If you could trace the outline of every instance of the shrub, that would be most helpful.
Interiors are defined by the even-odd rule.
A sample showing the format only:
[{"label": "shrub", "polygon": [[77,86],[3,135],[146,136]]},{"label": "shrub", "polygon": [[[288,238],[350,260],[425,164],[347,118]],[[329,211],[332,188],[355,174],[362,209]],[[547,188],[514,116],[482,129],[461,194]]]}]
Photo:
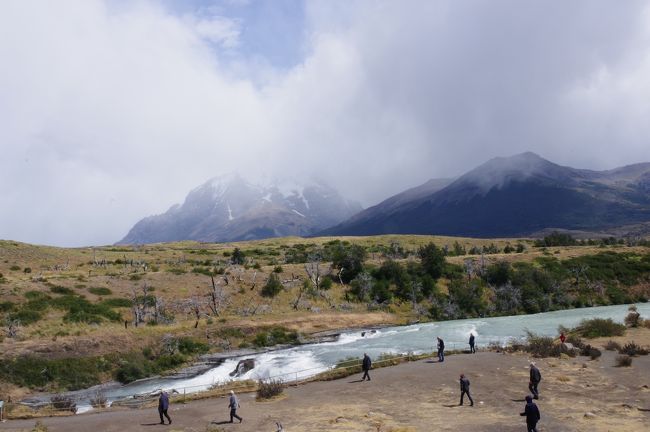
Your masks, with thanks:
[{"label": "shrub", "polygon": [[641,322],[642,322],[640,314],[634,310],[633,310],[628,313],[624,320],[626,326],[635,328],[640,326]]},{"label": "shrub", "polygon": [[531,332],[527,331],[527,343],[524,349],[535,357],[559,357],[561,353],[561,346],[555,343],[555,339],[551,337],[541,336],[537,335]]},{"label": "shrub", "polygon": [[107,307],[112,308],[131,307],[133,303],[130,299],[122,298],[109,298],[111,299],[106,299],[101,301],[100,305],[106,306]]},{"label": "shrub", "polygon": [[584,337],[589,338],[603,337],[622,336],[625,332],[625,325],[616,323],[611,319],[594,318],[589,320],[583,320],[575,330],[579,334]]},{"label": "shrub", "polygon": [[281,395],[283,392],[284,387],[283,383],[279,380],[273,379],[263,380],[259,381],[257,392],[257,399],[269,399]]},{"label": "shrub", "polygon": [[175,275],[181,275],[186,273],[186,270],[179,268],[171,268],[166,271]]},{"label": "shrub", "polygon": [[592,361],[601,356],[601,351],[598,349],[590,345],[585,345],[581,350],[581,355],[590,357]]},{"label": "shrub", "polygon": [[142,365],[137,364],[128,362],[119,367],[114,373],[115,379],[121,383],[125,384],[147,377],[149,371]]},{"label": "shrub", "polygon": [[621,345],[618,343],[612,340],[611,340],[607,342],[605,346],[604,345],[605,350],[612,351],[620,351],[621,349]]},{"label": "shrub", "polygon": [[196,354],[201,354],[206,352],[210,349],[208,345],[202,342],[197,341],[189,337],[183,337],[178,340],[178,350],[183,354],[189,355]]},{"label": "shrub", "polygon": [[274,297],[284,288],[276,273],[272,273],[266,283],[262,289],[261,294],[266,297]]},{"label": "shrub", "polygon": [[14,310],[15,304],[9,301],[3,301],[5,302],[0,302],[0,313],[10,312],[10,311]]},{"label": "shrub", "polygon": [[32,269],[29,267],[27,267],[23,269],[23,272],[26,274],[28,274],[32,272]]},{"label": "shrub", "polygon": [[10,268],[11,271],[17,271],[21,270],[20,266],[16,265],[12,265]]},{"label": "shrub", "polygon": [[50,286],[50,291],[55,294],[68,295],[73,294],[73,292],[71,289],[61,286]]},{"label": "shrub", "polygon": [[626,344],[621,348],[617,351],[621,354],[624,354],[633,357],[639,355],[648,355],[648,350],[644,348],[632,341]]},{"label": "shrub", "polygon": [[90,399],[90,403],[93,408],[103,408],[107,406],[108,400],[104,392],[100,390],[99,390],[95,392],[95,393]]},{"label": "shrub", "polygon": [[73,413],[77,412],[76,401],[72,397],[60,394],[56,394],[58,395],[53,396],[50,401],[53,407],[58,410],[63,411],[69,411]]},{"label": "shrub", "polygon": [[632,357],[631,357],[627,355],[620,355],[616,357],[616,366],[619,367],[627,367],[631,366],[632,362]]},{"label": "shrub", "polygon": [[88,290],[91,294],[94,294],[100,296],[111,295],[112,291],[108,288],[104,287],[92,287],[88,288]]},{"label": "shrub", "polygon": [[279,265],[278,265],[274,267],[273,272],[276,273],[283,273],[283,267]]}]

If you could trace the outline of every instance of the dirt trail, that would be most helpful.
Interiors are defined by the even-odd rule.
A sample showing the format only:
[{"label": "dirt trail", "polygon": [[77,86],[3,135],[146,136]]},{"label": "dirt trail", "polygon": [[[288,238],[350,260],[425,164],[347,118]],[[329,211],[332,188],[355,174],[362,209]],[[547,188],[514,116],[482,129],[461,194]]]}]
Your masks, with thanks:
[{"label": "dirt trail", "polygon": [[[527,390],[529,360],[525,355],[486,353],[449,356],[443,364],[427,360],[371,371],[372,382],[358,382],[359,376],[327,382],[319,382],[288,388],[281,399],[268,402],[256,402],[253,394],[241,394],[242,407],[238,413],[245,418],[242,424],[219,424],[229,419],[226,399],[213,399],[172,405],[170,413],[174,423],[170,426],[159,426],[156,409],[113,411],[62,418],[41,419],[50,432],[187,431],[203,432],[208,431],[275,432],[275,421],[281,421],[287,432],[308,431],[410,432],[415,431],[525,431],[523,418],[519,416]],[[614,368],[614,353],[605,352],[600,360],[590,361],[586,358],[566,359],[545,359],[536,361],[543,375],[539,405],[542,415],[539,431],[637,431],[650,429],[650,413],[637,408],[650,408],[650,356],[635,358],[632,368]],[[458,377],[461,372],[469,376],[475,407],[457,406],[459,400]],[[35,419],[0,423],[0,431],[29,431],[34,425]],[[587,412],[593,413],[593,417],[584,417]]]}]

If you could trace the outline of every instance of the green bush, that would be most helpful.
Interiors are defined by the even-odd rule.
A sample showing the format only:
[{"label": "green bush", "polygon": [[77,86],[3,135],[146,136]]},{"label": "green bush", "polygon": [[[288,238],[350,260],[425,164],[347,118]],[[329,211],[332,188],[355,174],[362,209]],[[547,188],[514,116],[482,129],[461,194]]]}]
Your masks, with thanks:
[{"label": "green bush", "polygon": [[262,296],[269,297],[274,297],[283,290],[283,286],[276,273],[272,273],[264,286],[261,291]]},{"label": "green bush", "polygon": [[23,325],[29,325],[41,320],[43,318],[43,314],[40,311],[36,310],[25,309],[23,306],[22,308],[10,314],[10,319],[17,320]]},{"label": "green bush", "polygon": [[10,382],[22,387],[35,388],[47,388],[53,390],[76,390],[86,388],[100,383],[100,374],[110,369],[110,363],[101,357],[91,358],[79,358],[49,359],[33,356],[24,356],[11,359],[4,359],[0,364],[0,381]]},{"label": "green bush", "polygon": [[104,287],[91,287],[87,289],[90,293],[95,295],[102,296],[111,295],[112,291],[108,288]]},{"label": "green bush", "polygon": [[15,306],[15,304],[9,301],[2,301],[4,302],[0,302],[0,313],[5,313],[14,310]]},{"label": "green bush", "polygon": [[595,319],[583,320],[574,330],[583,337],[590,338],[605,337],[622,336],[625,332],[626,328],[625,325],[616,323],[611,319],[593,318]]},{"label": "green bush", "polygon": [[130,362],[128,362],[118,367],[114,374],[115,379],[121,383],[126,384],[146,377],[150,374],[150,370],[142,364],[138,364]]},{"label": "green bush", "polygon": [[50,291],[55,294],[68,295],[75,293],[70,289],[62,286],[50,286]]},{"label": "green bush", "polygon": [[178,339],[178,350],[183,354],[189,355],[206,353],[209,349],[209,346],[206,344],[189,337],[182,337]]},{"label": "green bush", "polygon": [[107,307],[112,308],[118,308],[131,307],[133,304],[131,300],[130,299],[122,298],[111,298],[100,301],[100,305]]}]

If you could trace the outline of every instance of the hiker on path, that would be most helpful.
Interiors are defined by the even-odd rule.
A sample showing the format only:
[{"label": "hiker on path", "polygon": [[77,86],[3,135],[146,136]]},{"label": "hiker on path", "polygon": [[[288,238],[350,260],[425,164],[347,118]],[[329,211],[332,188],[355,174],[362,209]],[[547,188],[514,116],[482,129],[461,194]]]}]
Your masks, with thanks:
[{"label": "hiker on path", "polygon": [[472,333],[470,333],[469,342],[470,349],[470,353],[476,353],[475,344],[475,335]]},{"label": "hiker on path", "polygon": [[529,389],[532,394],[534,399],[539,399],[539,395],[538,386],[541,380],[541,374],[539,370],[536,366],[534,362],[530,362],[530,376]]},{"label": "hiker on path", "polygon": [[533,398],[528,394],[525,399],[526,399],[526,404],[524,412],[520,413],[521,416],[526,416],[527,432],[537,432],[536,426],[538,422],[541,418],[540,412],[537,406],[533,401]]},{"label": "hiker on path", "polygon": [[169,401],[168,392],[162,391],[159,397],[158,406],[158,410],[160,418],[160,424],[164,424],[163,416],[165,416],[171,425],[172,421],[167,412],[169,407]]},{"label": "hiker on path", "polygon": [[440,362],[444,362],[444,347],[445,349],[444,341],[439,337],[437,337],[437,353],[439,361]]},{"label": "hiker on path", "polygon": [[460,374],[460,384],[461,396],[459,405],[463,406],[463,401],[465,393],[467,395],[470,402],[470,406],[473,406],[473,400],[470,394],[470,381],[466,378],[464,374]]},{"label": "hiker on path", "polygon": [[230,423],[232,423],[235,421],[232,419],[236,418],[238,419],[240,424],[243,420],[243,418],[237,415],[236,411],[240,406],[238,399],[235,394],[231,389],[230,394],[229,400],[230,416]]},{"label": "hiker on path", "polygon": [[362,381],[363,381],[367,378],[369,382],[371,380],[368,372],[371,369],[372,363],[370,358],[365,352],[364,355],[362,363],[362,369],[364,372],[364,376],[363,374]]}]

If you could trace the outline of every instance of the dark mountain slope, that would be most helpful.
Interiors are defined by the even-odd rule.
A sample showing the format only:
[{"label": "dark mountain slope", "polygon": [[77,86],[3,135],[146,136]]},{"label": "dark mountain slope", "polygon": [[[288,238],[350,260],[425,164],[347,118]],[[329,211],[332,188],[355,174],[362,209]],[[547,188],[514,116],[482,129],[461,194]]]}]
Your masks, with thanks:
[{"label": "dark mountain slope", "polygon": [[548,228],[558,228],[582,230],[597,230],[650,221],[650,164],[639,164],[602,172],[559,166],[530,152],[507,158],[495,158],[467,173],[439,191],[394,206],[388,211],[369,212],[369,209],[345,222],[323,232],[330,235],[368,235],[392,233],[401,234],[430,234],[487,237],[523,236]]}]

